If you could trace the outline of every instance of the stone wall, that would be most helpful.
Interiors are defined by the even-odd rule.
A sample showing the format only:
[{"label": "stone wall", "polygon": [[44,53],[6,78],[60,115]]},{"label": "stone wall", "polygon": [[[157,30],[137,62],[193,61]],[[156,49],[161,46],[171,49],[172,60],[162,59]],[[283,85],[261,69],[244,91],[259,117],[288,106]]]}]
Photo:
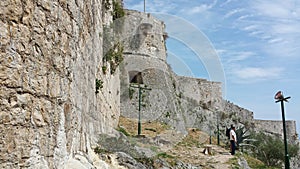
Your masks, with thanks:
[{"label": "stone wall", "polygon": [[223,114],[220,116],[224,116],[221,118],[225,119],[227,118],[231,119],[231,123],[234,124],[240,123],[244,125],[246,125],[246,127],[252,127],[254,118],[253,113],[253,112],[239,106],[226,100],[223,100]]},{"label": "stone wall", "polygon": [[[256,120],[258,119],[254,120],[255,127],[255,131],[259,132],[263,132],[281,137],[282,139],[283,137],[283,126],[282,121],[270,120]],[[296,131],[296,122],[291,120],[287,120],[286,123],[286,127],[287,137],[288,141],[294,143],[297,139],[298,141],[298,135]]]},{"label": "stone wall", "polygon": [[218,82],[209,81],[205,79],[194,78],[181,76],[177,76],[177,83],[180,91],[182,91],[183,96],[194,100],[200,103],[202,106],[212,110],[212,111],[216,111],[216,109],[221,109],[222,107],[222,97],[221,84],[222,83]]},{"label": "stone wall", "polygon": [[[118,70],[113,74],[103,74],[101,70],[102,60],[102,31],[104,22],[111,22],[110,12],[105,11],[101,0],[79,1],[72,0],[68,1],[58,0],[51,1],[45,0],[18,0],[14,1],[8,0],[2,0],[0,4],[0,38],[1,42],[0,61],[0,134],[1,139],[0,150],[0,168],[62,168],[76,163],[78,169],[82,164],[74,159],[86,156],[88,162],[93,163],[91,146],[96,145],[98,133],[113,133],[113,128],[118,124],[119,110],[119,83]],[[95,79],[100,79],[104,86],[97,95],[95,92]]]}]

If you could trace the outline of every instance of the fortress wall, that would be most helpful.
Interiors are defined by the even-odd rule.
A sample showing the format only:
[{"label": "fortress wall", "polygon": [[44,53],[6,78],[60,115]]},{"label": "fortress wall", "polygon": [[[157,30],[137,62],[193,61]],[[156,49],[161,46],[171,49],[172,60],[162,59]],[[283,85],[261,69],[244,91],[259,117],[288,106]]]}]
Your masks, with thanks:
[{"label": "fortress wall", "polygon": [[[282,121],[270,120],[256,120],[258,119],[254,120],[255,127],[254,130],[258,132],[262,131],[266,133],[272,134],[283,138],[283,126]],[[298,135],[296,131],[296,122],[291,120],[287,120],[286,123],[286,127],[287,137],[289,141],[293,142],[297,140],[298,139]]]},{"label": "fortress wall", "polygon": [[224,110],[224,112],[228,114],[233,121],[239,121],[245,124],[247,122],[251,123],[253,120],[254,119],[253,112],[239,106],[234,104],[235,103],[228,102],[230,101],[223,100]]},{"label": "fortress wall", "polygon": [[218,109],[221,109],[222,98],[221,83],[219,82],[215,82],[209,81],[205,79],[195,78],[180,76],[176,76],[178,87],[183,96],[188,98],[193,99],[198,102],[198,104],[208,108],[209,109],[214,111]]}]

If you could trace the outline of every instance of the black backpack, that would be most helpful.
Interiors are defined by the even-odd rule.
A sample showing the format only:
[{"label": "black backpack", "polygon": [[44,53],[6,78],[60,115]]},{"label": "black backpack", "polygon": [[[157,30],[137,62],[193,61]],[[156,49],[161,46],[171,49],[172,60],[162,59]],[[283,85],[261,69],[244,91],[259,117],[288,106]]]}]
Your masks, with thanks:
[{"label": "black backpack", "polygon": [[228,138],[229,140],[230,138],[230,134],[231,128],[227,128],[226,131],[226,135]]}]

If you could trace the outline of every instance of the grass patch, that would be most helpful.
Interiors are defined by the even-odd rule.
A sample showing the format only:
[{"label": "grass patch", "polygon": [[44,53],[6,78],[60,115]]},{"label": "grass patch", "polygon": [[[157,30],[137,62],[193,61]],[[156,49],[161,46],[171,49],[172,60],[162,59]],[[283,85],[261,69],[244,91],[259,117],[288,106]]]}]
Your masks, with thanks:
[{"label": "grass patch", "polygon": [[156,146],[150,146],[150,150],[154,152],[157,152],[159,148]]},{"label": "grass patch", "polygon": [[238,157],[235,157],[228,160],[230,161],[226,162],[230,165],[232,169],[239,169],[240,168],[238,164]]},{"label": "grass patch", "polygon": [[119,126],[116,130],[122,133],[127,136],[131,136],[130,135],[123,127]]},{"label": "grass patch", "polygon": [[[170,126],[166,124],[155,121],[151,121],[143,122],[142,120],[142,134],[146,136],[147,137],[154,137],[161,133],[170,128]],[[130,135],[132,136],[137,134],[138,123],[137,119],[131,119],[121,116],[119,118],[119,126],[123,126]]]},{"label": "grass patch", "polygon": [[174,156],[170,155],[165,152],[160,152],[162,153],[158,153],[157,156],[158,158],[162,157],[163,158],[172,158],[170,159],[176,158]]},{"label": "grass patch", "polygon": [[110,152],[106,150],[101,148],[98,146],[94,149],[94,151],[97,155],[98,154],[110,153]]},{"label": "grass patch", "polygon": [[248,155],[244,155],[244,157],[246,160],[250,168],[261,169],[280,169],[282,168],[275,167],[271,167],[267,166],[261,161],[253,157]]},{"label": "grass patch", "polygon": [[157,159],[161,158],[165,159],[171,166],[175,166],[176,165],[176,161],[177,161],[176,157],[173,156],[168,154],[165,152],[160,152],[162,153],[158,153],[156,156],[156,158],[159,158]]},{"label": "grass patch", "polygon": [[228,164],[233,168],[231,169],[240,169],[240,166],[238,164],[238,160],[240,157],[244,157],[247,162],[249,167],[255,169],[280,169],[282,168],[272,167],[266,165],[261,161],[251,156],[250,155],[237,153],[235,157],[230,159],[227,163]]},{"label": "grass patch", "polygon": [[203,145],[200,142],[199,136],[200,134],[200,130],[196,129],[191,129],[193,130],[190,130],[188,135],[180,142],[177,144],[178,146],[193,147],[200,147]]}]

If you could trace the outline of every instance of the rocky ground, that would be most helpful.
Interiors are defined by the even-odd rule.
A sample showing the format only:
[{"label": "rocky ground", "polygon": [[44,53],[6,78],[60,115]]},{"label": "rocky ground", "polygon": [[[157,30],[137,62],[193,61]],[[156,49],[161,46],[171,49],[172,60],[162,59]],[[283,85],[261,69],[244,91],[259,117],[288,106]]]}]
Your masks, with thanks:
[{"label": "rocky ground", "polygon": [[[137,120],[125,118],[121,117],[119,123],[119,130],[121,134],[119,138],[101,137],[100,141],[101,147],[97,147],[103,159],[112,163],[118,163],[126,168],[178,168],[195,169],[199,168],[204,169],[208,169],[215,168],[220,169],[243,168],[247,168],[247,163],[245,167],[239,167],[246,164],[239,164],[244,162],[235,156],[230,155],[229,150],[223,142],[220,146],[216,145],[216,139],[212,137],[212,144],[209,144],[210,139],[209,135],[197,129],[189,129],[188,134],[184,135],[171,129],[167,126],[161,123],[155,122],[142,122],[142,135],[137,137]],[[204,149],[211,149],[210,153],[204,153]]]}]

